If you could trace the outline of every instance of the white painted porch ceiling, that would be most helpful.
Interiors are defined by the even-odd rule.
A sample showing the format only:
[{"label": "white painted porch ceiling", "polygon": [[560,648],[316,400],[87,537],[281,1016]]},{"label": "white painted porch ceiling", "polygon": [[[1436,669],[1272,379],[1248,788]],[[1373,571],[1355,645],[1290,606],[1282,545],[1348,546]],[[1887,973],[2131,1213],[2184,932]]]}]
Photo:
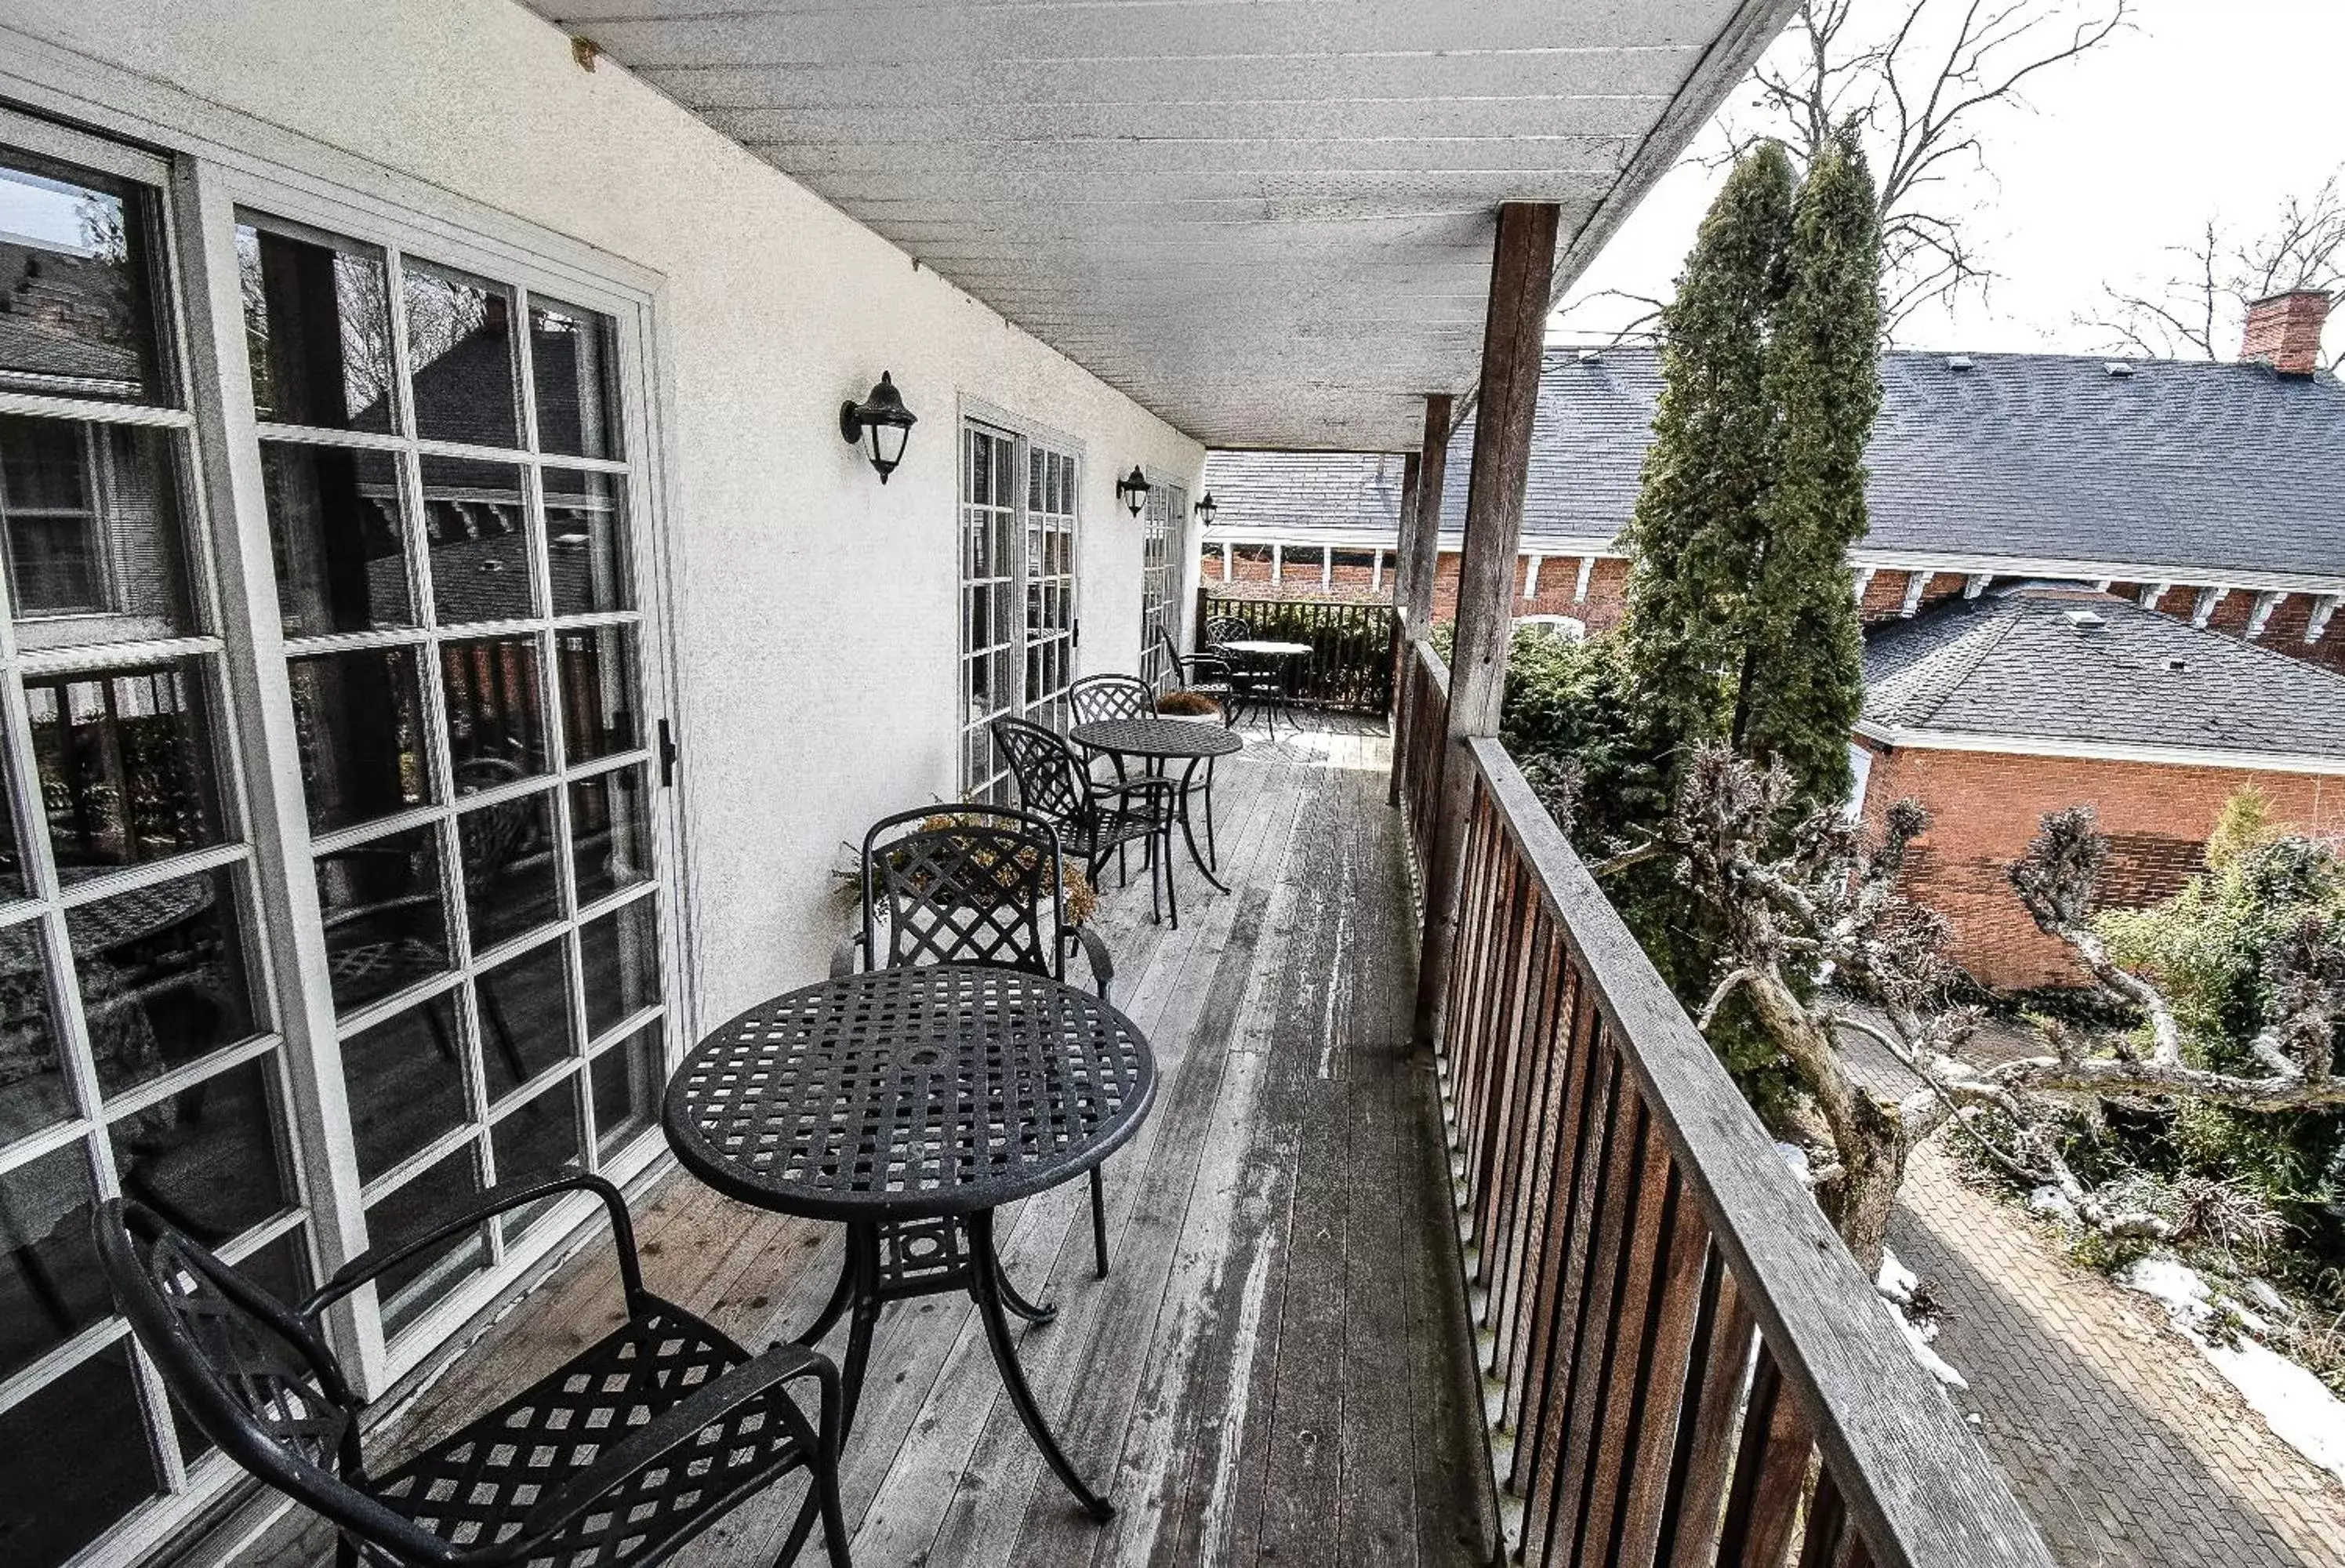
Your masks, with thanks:
[{"label": "white painted porch ceiling", "polygon": [[1562,204],[1561,282],[1578,271],[1773,35],[1789,0],[525,0],[752,151],[1185,431],[1214,446],[1397,450],[1416,446],[1426,390],[1466,391],[1476,378],[1497,204],[1551,200]]}]

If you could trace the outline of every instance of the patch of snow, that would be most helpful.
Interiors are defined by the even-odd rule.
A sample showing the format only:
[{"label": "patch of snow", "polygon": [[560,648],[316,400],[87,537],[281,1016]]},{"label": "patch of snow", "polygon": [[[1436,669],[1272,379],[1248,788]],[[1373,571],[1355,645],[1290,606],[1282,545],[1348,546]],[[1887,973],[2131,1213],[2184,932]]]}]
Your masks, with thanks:
[{"label": "patch of snow", "polygon": [[1778,1140],[1773,1147],[1803,1185],[1812,1187],[1814,1180],[1812,1164],[1806,1150],[1798,1144]]},{"label": "patch of snow", "polygon": [[1884,1298],[1902,1306],[1910,1305],[1920,1280],[1914,1272],[1903,1266],[1892,1250],[1884,1248],[1881,1264],[1875,1280],[1876,1290]]},{"label": "patch of snow", "polygon": [[2249,1293],[2269,1314],[2281,1314],[2288,1310],[2287,1304],[2277,1290],[2268,1280],[2254,1279],[2248,1281],[2246,1287]]},{"label": "patch of snow", "polygon": [[2345,1482],[2345,1404],[2312,1373],[2258,1341],[2243,1336],[2228,1345],[2213,1342],[2207,1331],[2219,1308],[2227,1307],[2251,1328],[2262,1330],[2266,1320],[2229,1299],[2216,1296],[2199,1272],[2170,1256],[2154,1256],[2138,1260],[2117,1278],[2120,1283],[2155,1298],[2167,1307],[2173,1327],[2196,1345],[2279,1438],[2319,1466]]},{"label": "patch of snow", "polygon": [[1966,1390],[1969,1386],[1964,1376],[1936,1352],[1930,1343],[1935,1336],[1934,1325],[1926,1328],[1911,1322],[1894,1302],[1883,1299],[1882,1305],[1903,1334],[1915,1359],[1937,1381],[1949,1388]]},{"label": "patch of snow", "polygon": [[2032,1212],[2072,1223],[2077,1223],[2079,1217],[2074,1204],[2062,1189],[2051,1183],[2035,1187],[2029,1195],[2026,1207]]}]

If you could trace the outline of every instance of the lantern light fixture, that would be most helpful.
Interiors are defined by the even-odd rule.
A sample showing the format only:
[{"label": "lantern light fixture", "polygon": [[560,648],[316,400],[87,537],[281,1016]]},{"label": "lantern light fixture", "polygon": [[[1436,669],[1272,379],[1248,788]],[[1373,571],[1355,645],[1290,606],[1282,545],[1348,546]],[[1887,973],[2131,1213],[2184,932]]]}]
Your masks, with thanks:
[{"label": "lantern light fixture", "polygon": [[1119,481],[1116,489],[1119,499],[1124,501],[1134,519],[1140,516],[1147,496],[1152,489],[1141,468],[1136,463],[1131,473]]},{"label": "lantern light fixture", "polygon": [[844,438],[849,445],[863,445],[868,438],[868,456],[883,484],[900,462],[917,416],[905,405],[888,372],[885,371],[862,404],[848,400],[840,407],[840,428]]},{"label": "lantern light fixture", "polygon": [[1195,504],[1193,510],[1202,526],[1211,528],[1219,506],[1209,491]]}]

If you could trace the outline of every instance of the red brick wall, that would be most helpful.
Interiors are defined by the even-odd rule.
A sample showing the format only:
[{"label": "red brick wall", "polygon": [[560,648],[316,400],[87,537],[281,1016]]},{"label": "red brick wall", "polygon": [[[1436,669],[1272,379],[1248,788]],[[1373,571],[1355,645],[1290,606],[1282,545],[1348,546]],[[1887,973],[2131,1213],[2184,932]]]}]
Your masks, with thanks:
[{"label": "red brick wall", "polygon": [[1888,804],[1908,795],[1923,803],[1933,817],[1906,875],[1910,896],[1942,914],[1953,929],[1953,956],[1984,984],[2001,990],[2082,983],[2063,945],[2039,932],[2008,885],[2007,869],[2034,836],[2041,815],[2074,804],[2091,804],[2114,850],[2102,884],[2105,904],[2135,907],[2168,895],[2199,865],[2202,845],[2229,795],[2250,780],[2270,795],[2279,820],[2319,834],[2345,832],[2345,778],[2158,764],[1906,748],[1888,752],[1863,742],[1875,755],[1864,798],[1868,816],[1876,823]]}]

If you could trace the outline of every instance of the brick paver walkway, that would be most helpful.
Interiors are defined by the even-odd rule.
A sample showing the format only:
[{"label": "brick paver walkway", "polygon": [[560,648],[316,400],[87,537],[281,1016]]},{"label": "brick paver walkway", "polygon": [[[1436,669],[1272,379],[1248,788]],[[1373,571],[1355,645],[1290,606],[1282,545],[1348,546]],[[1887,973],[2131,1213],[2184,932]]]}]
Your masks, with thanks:
[{"label": "brick paver walkway", "polygon": [[1890,1244],[1904,1264],[1933,1282],[1949,1314],[1935,1347],[1971,1383],[1954,1393],[2066,1568],[2345,1568],[2345,1490],[2274,1436],[2195,1348],[2167,1327],[2162,1306],[2068,1263],[2034,1221],[2009,1206],[1964,1185],[1946,1154],[1932,1146],[1914,1157]]}]

